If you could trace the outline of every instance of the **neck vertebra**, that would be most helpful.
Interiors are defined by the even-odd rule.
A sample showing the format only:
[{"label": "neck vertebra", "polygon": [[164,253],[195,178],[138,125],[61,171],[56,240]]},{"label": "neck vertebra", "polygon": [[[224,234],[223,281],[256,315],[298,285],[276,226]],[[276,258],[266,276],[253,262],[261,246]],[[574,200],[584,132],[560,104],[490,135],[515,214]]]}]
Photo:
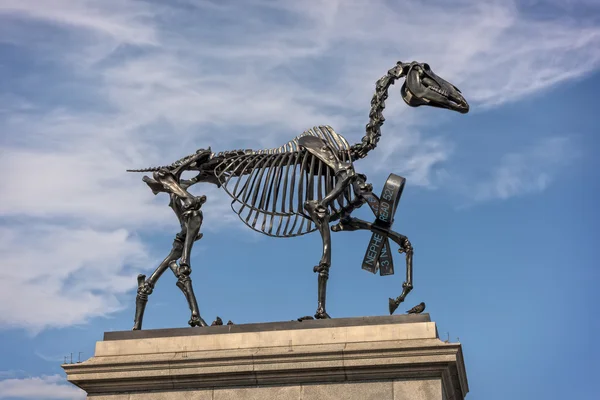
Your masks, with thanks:
[{"label": "neck vertebra", "polygon": [[382,113],[385,107],[385,101],[388,96],[388,90],[390,86],[394,84],[397,79],[405,76],[405,64],[399,61],[396,66],[388,71],[388,73],[376,82],[376,90],[371,102],[371,107],[369,115],[369,122],[366,126],[366,133],[361,142],[353,145],[350,150],[352,161],[366,157],[367,153],[376,147],[381,135],[380,129],[385,120]]}]

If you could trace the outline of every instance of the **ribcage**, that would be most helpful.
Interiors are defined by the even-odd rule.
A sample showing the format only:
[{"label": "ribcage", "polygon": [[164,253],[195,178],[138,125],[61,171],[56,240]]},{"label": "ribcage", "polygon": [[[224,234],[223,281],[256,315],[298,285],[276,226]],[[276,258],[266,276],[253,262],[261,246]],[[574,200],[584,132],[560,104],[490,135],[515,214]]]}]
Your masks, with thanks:
[{"label": "ribcage", "polygon": [[[299,148],[297,140],[303,135],[313,135],[324,139],[340,154],[343,161],[349,161],[348,145],[344,138],[337,134],[329,127],[315,127],[279,148],[267,150],[253,151],[228,155],[215,169],[215,175],[225,190],[232,198],[232,208],[244,223],[253,229],[270,236],[287,237],[302,235],[316,230],[315,225],[304,212],[303,203],[308,200],[320,200],[335,187],[337,180],[332,169],[319,159],[305,150]],[[355,197],[349,188],[330,205],[330,212],[335,213]]]}]

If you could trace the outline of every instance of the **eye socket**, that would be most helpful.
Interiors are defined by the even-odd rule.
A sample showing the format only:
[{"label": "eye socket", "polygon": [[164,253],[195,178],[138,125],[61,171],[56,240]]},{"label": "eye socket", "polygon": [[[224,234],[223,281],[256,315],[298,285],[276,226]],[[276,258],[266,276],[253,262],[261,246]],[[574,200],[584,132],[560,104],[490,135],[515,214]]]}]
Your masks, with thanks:
[{"label": "eye socket", "polygon": [[425,64],[424,62],[423,67],[425,71],[429,71],[431,70],[429,65],[426,63]]}]

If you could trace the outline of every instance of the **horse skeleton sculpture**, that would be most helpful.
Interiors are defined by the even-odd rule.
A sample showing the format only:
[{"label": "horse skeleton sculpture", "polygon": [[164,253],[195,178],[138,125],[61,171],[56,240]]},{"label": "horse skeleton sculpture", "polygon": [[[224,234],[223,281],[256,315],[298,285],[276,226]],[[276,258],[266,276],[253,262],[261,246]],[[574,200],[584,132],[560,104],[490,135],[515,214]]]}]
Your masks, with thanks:
[{"label": "horse skeleton sculpture", "polygon": [[[176,235],[171,252],[148,279],[139,274],[134,330],[141,329],[145,305],[157,281],[168,267],[177,277],[177,285],[185,295],[191,312],[190,326],[208,326],[200,314],[191,281],[190,253],[194,242],[203,236],[199,232],[203,217],[200,208],[206,200],[206,196],[193,196],[187,190],[192,184],[208,182],[223,188],[232,198],[232,208],[248,227],[267,235],[277,237],[293,237],[318,230],[322,238],[322,257],[314,270],[318,275],[318,307],[314,318],[330,318],[326,311],[326,287],[331,263],[330,222],[340,221],[331,228],[334,232],[364,229],[381,233],[381,227],[350,216],[351,212],[375,197],[365,175],[355,173],[353,162],[366,156],[368,152],[376,147],[384,120],[382,115],[389,88],[398,78],[407,78],[401,88],[402,98],[411,107],[426,105],[467,113],[469,106],[457,88],[435,74],[426,63],[399,63],[377,82],[365,135],[360,143],[350,146],[344,138],[328,126],[319,126],[305,132],[282,147],[265,150],[242,150],[213,153],[210,148],[202,149],[167,166],[127,171],[132,172],[153,172],[153,179],[144,175],[143,180],[155,194],[166,191],[170,196],[170,205],[180,222],[181,231]],[[406,280],[399,298],[389,300],[391,315],[412,289],[412,261],[413,249],[407,237],[387,229],[384,235],[399,245],[399,253],[406,253]],[[181,179],[182,172],[193,171],[198,174],[188,180]],[[401,181],[397,187],[401,193],[405,178],[398,177]]]}]

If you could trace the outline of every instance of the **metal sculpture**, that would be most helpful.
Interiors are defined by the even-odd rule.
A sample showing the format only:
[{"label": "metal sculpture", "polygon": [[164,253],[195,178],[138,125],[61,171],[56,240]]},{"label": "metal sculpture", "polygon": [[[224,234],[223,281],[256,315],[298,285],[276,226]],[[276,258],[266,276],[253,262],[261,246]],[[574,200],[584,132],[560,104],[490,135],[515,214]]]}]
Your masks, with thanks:
[{"label": "metal sculpture", "polygon": [[[335,232],[365,229],[373,232],[362,267],[373,273],[388,275],[394,272],[388,238],[398,245],[400,253],[406,253],[406,277],[400,296],[389,300],[389,310],[391,315],[412,289],[412,262],[413,248],[407,237],[391,230],[394,214],[405,183],[405,179],[391,173],[380,198],[375,195],[365,175],[354,172],[353,162],[363,158],[376,147],[381,135],[380,129],[385,119],[382,115],[389,87],[402,77],[407,77],[401,88],[402,99],[411,107],[426,105],[467,113],[470,107],[457,88],[434,73],[427,64],[414,62],[398,64],[377,81],[365,134],[361,143],[350,146],[346,140],[329,126],[314,127],[281,147],[267,150],[239,150],[214,153],[209,149],[201,149],[167,166],[133,170],[128,172],[153,172],[153,178],[144,175],[143,180],[155,194],[166,191],[170,196],[170,205],[180,222],[181,230],[176,236],[170,253],[147,280],[144,274],[138,277],[134,330],[141,329],[145,307],[158,279],[169,267],[177,278],[177,285],[185,295],[191,312],[190,326],[208,326],[200,314],[192,286],[190,256],[193,243],[202,237],[200,230],[203,218],[201,207],[206,200],[206,196],[194,196],[186,190],[195,183],[208,182],[223,188],[232,199],[232,208],[244,223],[252,229],[267,235],[277,237],[292,237],[318,231],[322,238],[322,257],[313,271],[318,274],[318,305],[315,315],[316,319],[331,318],[326,311],[326,290],[331,262],[330,222],[339,221],[331,230]],[[353,211],[367,202],[377,217],[373,224],[350,216]],[[195,171],[197,175],[188,180],[180,179],[184,171]]]}]

